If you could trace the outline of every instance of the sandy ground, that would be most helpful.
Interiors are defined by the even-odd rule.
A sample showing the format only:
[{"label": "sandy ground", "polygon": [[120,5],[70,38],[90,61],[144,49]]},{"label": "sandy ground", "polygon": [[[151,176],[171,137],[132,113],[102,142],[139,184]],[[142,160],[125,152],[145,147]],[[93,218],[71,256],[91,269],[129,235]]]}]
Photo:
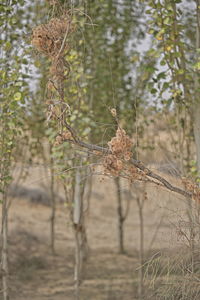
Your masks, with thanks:
[{"label": "sandy ground", "polygon": [[[49,227],[50,207],[39,204],[34,204],[26,199],[20,199],[14,198],[9,213],[10,271],[11,299],[16,300],[70,300],[74,299],[73,273],[74,257],[74,244],[73,233],[68,216],[68,208],[63,204],[57,205],[56,226],[56,256],[52,255],[50,249]],[[121,256],[118,252],[117,225],[117,208],[116,191],[112,179],[106,179],[102,182],[95,177],[86,225],[90,250],[89,258],[85,266],[84,280],[81,286],[81,300],[126,300],[137,299],[137,288],[139,237],[139,230],[140,226],[136,201],[132,198],[130,202],[129,212],[125,225],[125,242],[126,254]],[[145,253],[156,253],[161,251],[178,249],[187,243],[184,239],[179,237],[178,230],[180,223],[187,222],[186,213],[187,201],[160,188],[149,184],[145,187],[148,193],[148,198],[144,204],[144,239]],[[37,182],[30,179],[28,186],[32,185],[37,186]],[[126,190],[128,186],[125,181],[121,190]],[[127,193],[123,194],[127,196],[123,203],[125,206],[128,200]],[[173,178],[174,183],[177,183]]]}]

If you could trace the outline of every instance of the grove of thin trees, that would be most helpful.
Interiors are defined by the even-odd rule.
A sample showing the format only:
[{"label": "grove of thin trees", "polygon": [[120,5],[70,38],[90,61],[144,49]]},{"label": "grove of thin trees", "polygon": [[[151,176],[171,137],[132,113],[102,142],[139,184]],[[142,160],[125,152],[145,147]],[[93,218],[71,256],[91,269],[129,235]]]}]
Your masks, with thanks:
[{"label": "grove of thin trees", "polygon": [[[59,190],[67,207],[74,240],[74,273],[73,282],[74,290],[73,299],[85,299],[81,289],[84,285],[85,269],[92,253],[87,232],[87,219],[90,214],[90,205],[96,177],[110,178],[113,182],[116,202],[116,221],[117,251],[122,256],[128,255],[131,244],[127,247],[126,234],[126,222],[130,215],[130,206],[134,206],[138,212],[139,228],[138,232],[139,244],[137,259],[137,269],[133,268],[133,273],[137,273],[136,280],[133,285],[135,292],[123,299],[183,299],[200,299],[200,250],[199,246],[200,226],[200,93],[200,0],[103,0],[99,1],[87,0],[74,1],[68,0],[29,1],[25,0],[2,0],[0,7],[1,44],[0,61],[0,190],[1,216],[1,269],[0,300],[19,299],[12,291],[13,274],[10,262],[13,254],[10,247],[12,243],[9,230],[9,213],[14,201],[10,196],[11,188],[19,183],[24,183],[30,174],[26,166],[32,167],[36,163],[44,166],[44,177],[48,178],[46,189],[50,200],[49,237],[49,248],[53,256],[59,255],[56,240],[56,229]],[[159,191],[167,191],[169,195],[185,203],[184,211],[190,224],[187,233],[184,228],[179,228],[179,235],[185,238],[187,259],[173,261],[170,255],[163,261],[155,255],[149,255],[145,250],[146,239],[144,210],[152,195],[149,186],[157,187],[158,192],[155,201],[161,205],[162,201]],[[158,148],[171,165],[169,173],[160,169],[157,154]],[[104,189],[104,180],[97,185]],[[95,299],[104,299],[100,292]],[[107,299],[118,299],[111,295]],[[126,193],[122,190],[125,183]],[[161,139],[161,131],[165,139]],[[66,293],[66,299],[70,299]]]}]

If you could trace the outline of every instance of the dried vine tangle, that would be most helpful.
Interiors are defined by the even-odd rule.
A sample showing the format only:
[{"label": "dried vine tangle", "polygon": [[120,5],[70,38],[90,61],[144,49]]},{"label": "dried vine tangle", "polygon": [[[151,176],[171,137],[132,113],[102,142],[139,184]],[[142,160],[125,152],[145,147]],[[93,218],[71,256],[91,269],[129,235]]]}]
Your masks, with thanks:
[{"label": "dried vine tangle", "polygon": [[[46,24],[40,25],[33,29],[32,39],[32,43],[39,53],[46,55],[51,60],[50,77],[47,87],[47,98],[46,103],[48,106],[48,114],[47,119],[54,119],[58,121],[59,127],[59,133],[56,138],[55,142],[55,146],[67,141],[93,152],[98,155],[102,155],[104,169],[105,173],[115,176],[122,176],[128,179],[132,182],[136,180],[143,181],[149,181],[168,189],[168,190],[194,200],[200,203],[200,191],[197,186],[186,179],[182,180],[185,189],[183,189],[173,185],[168,181],[148,168],[140,161],[133,158],[131,150],[132,142],[123,129],[118,126],[115,137],[113,137],[106,148],[92,144],[86,143],[80,139],[78,135],[71,125],[66,120],[66,111],[70,112],[70,108],[64,101],[64,82],[67,77],[66,73],[67,73],[68,64],[65,58],[70,46],[67,39],[70,34],[76,30],[76,26],[72,22],[71,14],[69,10],[63,14],[60,18],[53,18]],[[56,102],[53,99],[56,92],[60,100]],[[110,110],[114,117],[116,116],[116,111]]]}]

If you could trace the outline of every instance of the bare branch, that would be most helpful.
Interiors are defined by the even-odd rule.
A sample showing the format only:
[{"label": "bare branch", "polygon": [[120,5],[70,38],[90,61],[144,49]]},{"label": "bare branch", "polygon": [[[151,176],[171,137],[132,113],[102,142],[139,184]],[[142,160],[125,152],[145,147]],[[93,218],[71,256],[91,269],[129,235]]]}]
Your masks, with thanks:
[{"label": "bare branch", "polygon": [[[161,176],[155,173],[149,169],[140,161],[132,158],[129,162],[137,168],[145,172],[146,176],[155,179],[159,182],[170,191],[180,194],[187,198],[192,198],[192,193],[188,191],[182,189],[173,185]],[[73,138],[73,140],[65,140],[78,145],[81,147],[88,149],[92,151],[96,151],[100,152],[104,154],[111,154],[111,151],[107,148],[92,144],[86,143],[80,140],[75,131],[66,121],[65,123],[66,128],[70,131],[70,132]]]}]

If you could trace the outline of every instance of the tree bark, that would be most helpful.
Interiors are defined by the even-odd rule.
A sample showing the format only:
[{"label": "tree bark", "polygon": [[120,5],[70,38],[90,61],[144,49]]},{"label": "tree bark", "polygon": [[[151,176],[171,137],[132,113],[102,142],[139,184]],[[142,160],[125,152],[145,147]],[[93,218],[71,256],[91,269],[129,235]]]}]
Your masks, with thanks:
[{"label": "tree bark", "polygon": [[2,280],[3,296],[3,300],[9,300],[8,280],[9,276],[8,263],[8,206],[7,195],[6,191],[3,195],[2,212],[2,242],[1,261]]},{"label": "tree bark", "polygon": [[50,189],[51,205],[51,215],[50,219],[51,223],[50,225],[51,237],[51,248],[52,254],[55,254],[55,225],[56,207],[55,199],[54,186],[54,174],[53,163],[53,159],[51,159],[51,165],[50,169],[51,175]]},{"label": "tree bark", "polygon": [[[194,129],[194,134],[196,147],[197,159],[197,167],[199,175],[200,173],[200,106],[199,87],[199,75],[197,71],[196,70],[195,77],[195,94],[193,106]],[[197,22],[196,31],[196,50],[198,50],[200,49],[200,0],[196,0],[196,18]],[[197,51],[197,58],[196,56],[197,62],[199,59],[199,52]]]},{"label": "tree bark", "polygon": [[118,247],[120,255],[125,253],[124,244],[124,223],[125,219],[123,215],[122,197],[121,189],[120,184],[120,178],[116,176],[115,181],[117,192],[117,203],[118,221]]},{"label": "tree bark", "polygon": [[200,99],[198,99],[195,103],[193,111],[194,123],[194,133],[196,149],[197,161],[197,168],[199,176],[200,174]]},{"label": "tree bark", "polygon": [[144,272],[144,266],[143,268],[144,260],[144,231],[143,214],[143,204],[141,203],[141,199],[137,199],[139,211],[140,229],[140,242],[139,259],[140,263],[139,274],[139,284],[138,289],[139,299],[142,300],[143,298],[144,286],[143,288]]},{"label": "tree bark", "polygon": [[81,175],[80,169],[78,168],[77,168],[75,176],[74,200],[73,219],[73,225],[75,237],[75,263],[74,274],[75,294],[76,300],[80,299],[80,294],[79,289],[80,283],[81,285],[83,270],[83,262],[87,257],[87,241],[85,228],[84,223],[83,198],[84,190],[84,186],[82,186]]}]

